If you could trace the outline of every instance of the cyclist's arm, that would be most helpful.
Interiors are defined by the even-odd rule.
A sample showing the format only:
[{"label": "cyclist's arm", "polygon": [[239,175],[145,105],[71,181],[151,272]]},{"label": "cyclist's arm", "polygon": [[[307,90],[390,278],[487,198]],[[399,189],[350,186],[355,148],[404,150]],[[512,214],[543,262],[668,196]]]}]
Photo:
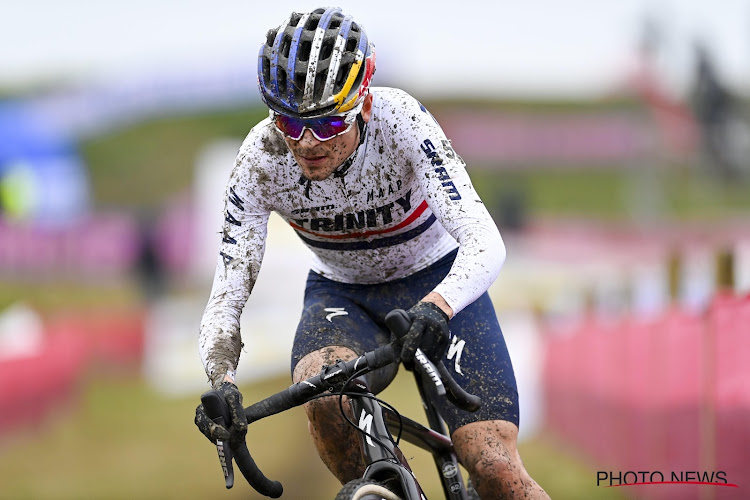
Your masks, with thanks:
[{"label": "cyclist's arm", "polygon": [[439,221],[459,244],[458,254],[450,272],[425,299],[435,303],[451,316],[456,314],[486,291],[497,277],[506,255],[505,246],[497,227],[474,188],[461,158],[452,148],[444,133],[432,116],[414,98],[405,102],[405,112],[413,118],[412,136],[406,139],[412,142],[404,148],[412,163],[427,203]]},{"label": "cyclist's arm", "polygon": [[224,381],[233,381],[242,346],[240,330],[240,316],[258,276],[265,248],[267,224],[270,213],[251,193],[257,192],[257,176],[241,155],[227,185],[225,197],[224,221],[221,236],[221,242],[211,294],[201,321],[199,344],[201,359],[212,386],[216,388]]}]

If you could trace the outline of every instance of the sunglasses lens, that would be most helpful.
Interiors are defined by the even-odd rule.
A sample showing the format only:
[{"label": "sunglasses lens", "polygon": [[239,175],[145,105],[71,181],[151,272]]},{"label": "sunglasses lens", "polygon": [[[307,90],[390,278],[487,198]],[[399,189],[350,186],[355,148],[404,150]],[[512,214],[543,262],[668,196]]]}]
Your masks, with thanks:
[{"label": "sunglasses lens", "polygon": [[284,115],[276,114],[275,117],[275,126],[283,133],[294,140],[299,140],[303,134],[305,126],[305,122],[302,120]]},{"label": "sunglasses lens", "polygon": [[350,125],[345,122],[345,117],[341,116],[331,116],[316,119],[311,121],[317,122],[310,127],[314,135],[320,140],[327,140],[347,131]]},{"label": "sunglasses lens", "polygon": [[306,128],[310,129],[313,134],[318,140],[323,141],[328,140],[347,131],[352,125],[347,123],[344,116],[329,116],[305,120],[278,114],[275,117],[275,123],[278,129],[293,140],[300,140]]}]

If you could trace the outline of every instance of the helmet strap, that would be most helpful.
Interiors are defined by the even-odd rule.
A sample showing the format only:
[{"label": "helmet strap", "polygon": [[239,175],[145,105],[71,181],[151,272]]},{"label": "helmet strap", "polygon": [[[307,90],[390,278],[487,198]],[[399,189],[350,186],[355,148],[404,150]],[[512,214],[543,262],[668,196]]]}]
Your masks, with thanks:
[{"label": "helmet strap", "polygon": [[360,112],[356,117],[358,127],[359,137],[359,143],[352,154],[337,170],[333,172],[333,176],[337,178],[344,176],[352,165],[356,158],[360,147],[364,143],[365,133],[366,124]]}]

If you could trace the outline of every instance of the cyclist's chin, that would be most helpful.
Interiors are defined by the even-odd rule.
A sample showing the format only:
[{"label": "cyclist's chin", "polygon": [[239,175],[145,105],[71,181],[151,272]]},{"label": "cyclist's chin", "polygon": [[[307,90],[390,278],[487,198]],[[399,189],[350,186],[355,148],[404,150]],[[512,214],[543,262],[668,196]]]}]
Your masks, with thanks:
[{"label": "cyclist's chin", "polygon": [[307,161],[303,159],[298,160],[303,176],[312,181],[319,181],[328,178],[338,167],[332,159],[328,158],[324,158],[319,161]]}]

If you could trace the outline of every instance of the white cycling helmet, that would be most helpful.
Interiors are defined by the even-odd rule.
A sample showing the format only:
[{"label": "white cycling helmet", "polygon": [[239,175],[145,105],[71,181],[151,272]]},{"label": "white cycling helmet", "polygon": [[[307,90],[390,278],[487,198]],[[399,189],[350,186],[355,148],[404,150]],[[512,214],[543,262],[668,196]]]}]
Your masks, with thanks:
[{"label": "white cycling helmet", "polygon": [[320,8],[306,14],[294,13],[278,27],[269,31],[259,53],[258,62],[258,82],[262,99],[271,110],[286,115],[304,118],[344,113],[355,108],[366,96],[375,68],[375,52],[362,26],[341,12],[341,8]]}]

